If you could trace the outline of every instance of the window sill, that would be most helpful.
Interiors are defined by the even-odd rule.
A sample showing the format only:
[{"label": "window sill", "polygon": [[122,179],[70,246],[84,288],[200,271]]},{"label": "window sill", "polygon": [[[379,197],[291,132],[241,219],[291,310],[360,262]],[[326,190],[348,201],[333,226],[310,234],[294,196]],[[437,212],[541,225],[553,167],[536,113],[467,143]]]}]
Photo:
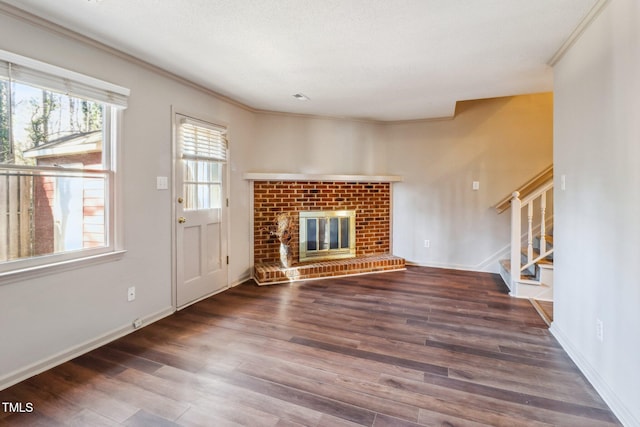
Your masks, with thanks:
[{"label": "window sill", "polygon": [[121,259],[127,251],[125,250],[120,250],[102,254],[73,259],[39,266],[31,267],[0,273],[0,285],[26,280],[65,271],[72,270],[92,265],[108,262],[117,261]]}]

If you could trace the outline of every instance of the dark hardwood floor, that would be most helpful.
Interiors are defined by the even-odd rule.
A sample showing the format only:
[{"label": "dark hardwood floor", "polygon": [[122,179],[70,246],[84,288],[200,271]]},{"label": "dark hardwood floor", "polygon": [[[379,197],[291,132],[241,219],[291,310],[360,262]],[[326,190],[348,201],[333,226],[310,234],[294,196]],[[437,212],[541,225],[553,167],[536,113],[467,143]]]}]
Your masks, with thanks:
[{"label": "dark hardwood floor", "polygon": [[412,267],[408,271],[261,287],[249,282],[210,298],[85,355],[0,392],[0,402],[30,402],[35,410],[30,413],[11,413],[0,410],[0,425],[157,426],[414,426],[418,425],[463,426],[495,425],[510,426],[596,426],[619,425],[615,417],[556,342],[528,300],[510,299],[498,275]]}]

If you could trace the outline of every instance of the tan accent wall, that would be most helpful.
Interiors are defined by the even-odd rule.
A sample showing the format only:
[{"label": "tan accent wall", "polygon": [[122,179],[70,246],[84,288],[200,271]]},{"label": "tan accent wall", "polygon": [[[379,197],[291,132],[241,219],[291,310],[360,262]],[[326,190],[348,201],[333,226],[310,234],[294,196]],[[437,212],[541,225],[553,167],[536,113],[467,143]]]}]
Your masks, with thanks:
[{"label": "tan accent wall", "polygon": [[[393,254],[420,265],[496,272],[499,258],[506,256],[510,239],[509,211],[498,216],[493,206],[505,196],[553,163],[553,94],[538,94],[459,102],[455,116],[452,120],[413,122],[390,125],[385,128],[387,173],[404,176],[404,181],[393,186]],[[479,180],[479,190],[474,191],[471,184]],[[425,247],[424,240],[429,240],[429,248]]]}]

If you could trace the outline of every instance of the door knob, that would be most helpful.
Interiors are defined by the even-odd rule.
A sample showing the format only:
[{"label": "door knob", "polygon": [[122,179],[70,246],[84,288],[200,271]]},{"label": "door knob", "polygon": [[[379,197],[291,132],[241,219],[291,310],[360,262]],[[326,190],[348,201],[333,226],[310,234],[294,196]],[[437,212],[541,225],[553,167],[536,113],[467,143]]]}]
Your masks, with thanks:
[{"label": "door knob", "polygon": [[180,204],[182,204],[184,200],[182,197],[178,197],[177,202]]},{"label": "door knob", "polygon": [[178,220],[179,223],[182,224],[186,222],[186,218],[184,217],[179,217]]}]

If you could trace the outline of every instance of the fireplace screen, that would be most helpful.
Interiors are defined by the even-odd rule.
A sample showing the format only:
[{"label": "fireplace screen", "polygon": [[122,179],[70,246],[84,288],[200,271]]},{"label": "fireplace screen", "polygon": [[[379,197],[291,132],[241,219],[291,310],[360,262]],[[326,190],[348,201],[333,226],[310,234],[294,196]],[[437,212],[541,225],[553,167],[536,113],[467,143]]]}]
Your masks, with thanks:
[{"label": "fireplace screen", "polygon": [[355,246],[355,211],[306,211],[299,214],[299,261],[339,259],[355,257],[356,253]]}]

